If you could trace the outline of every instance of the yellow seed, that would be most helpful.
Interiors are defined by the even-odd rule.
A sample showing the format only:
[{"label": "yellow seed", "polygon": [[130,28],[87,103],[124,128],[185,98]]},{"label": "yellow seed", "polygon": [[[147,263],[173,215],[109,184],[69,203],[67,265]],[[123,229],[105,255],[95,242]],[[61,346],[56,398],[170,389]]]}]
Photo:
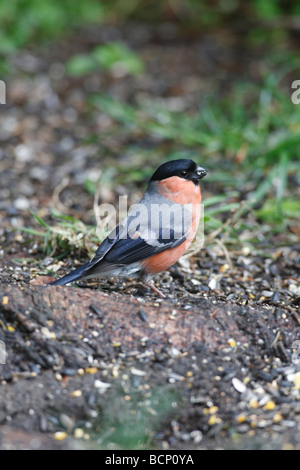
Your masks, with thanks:
[{"label": "yellow seed", "polygon": [[55,432],[53,436],[55,440],[62,440],[66,438],[67,437],[67,433],[66,432],[58,431],[59,432]]},{"label": "yellow seed", "polygon": [[80,428],[76,428],[74,431],[74,437],[78,439],[83,438],[84,434],[84,431]]},{"label": "yellow seed", "polygon": [[252,293],[249,294],[250,299],[254,299],[255,297],[256,296]]},{"label": "yellow seed", "polygon": [[187,377],[192,377],[193,376],[193,372],[191,371],[189,371],[186,373]]},{"label": "yellow seed", "polygon": [[41,333],[48,339],[56,339],[56,337],[55,333],[51,331],[46,327],[42,327],[41,329]]},{"label": "yellow seed", "polygon": [[12,326],[10,324],[7,328],[8,331],[10,332],[14,332],[15,330],[16,329]]},{"label": "yellow seed", "polygon": [[3,305],[7,305],[9,300],[10,299],[6,296],[4,296],[2,302]]},{"label": "yellow seed", "polygon": [[282,450],[290,450],[288,451],[294,450],[294,447],[292,443],[285,443],[284,445],[283,443]]},{"label": "yellow seed", "polygon": [[298,372],[295,374],[294,381],[295,389],[298,390],[300,390],[300,372]]},{"label": "yellow seed", "polygon": [[98,369],[95,367],[87,367],[85,370],[86,373],[89,374],[94,374],[98,372]]},{"label": "yellow seed", "polygon": [[255,399],[251,399],[249,402],[248,407],[251,408],[258,408],[259,405],[257,400]]},{"label": "yellow seed", "polygon": [[246,418],[247,419],[246,415],[242,414],[237,417],[237,422],[240,424],[244,422],[245,422]]},{"label": "yellow seed", "polygon": [[221,422],[221,419],[215,415],[214,415],[210,416],[210,417],[208,421],[208,424],[212,426],[212,425],[217,424]]},{"label": "yellow seed", "polygon": [[283,417],[281,413],[279,412],[277,412],[273,417],[273,422],[276,423],[280,423],[278,422],[282,421]]},{"label": "yellow seed", "polygon": [[265,404],[264,409],[268,410],[272,410],[276,407],[275,403],[271,400],[270,400]]},{"label": "yellow seed", "polygon": [[82,396],[82,391],[80,390],[76,390],[72,392],[71,395],[73,397],[78,397]]},{"label": "yellow seed", "polygon": [[252,428],[256,428],[257,426],[257,416],[255,415],[253,415],[250,417],[251,419],[250,425]]},{"label": "yellow seed", "polygon": [[111,345],[114,347],[118,347],[121,346],[121,342],[115,342]]},{"label": "yellow seed", "polygon": [[236,347],[236,342],[233,338],[229,338],[231,339],[227,339],[229,340],[227,341],[230,346],[232,347]]},{"label": "yellow seed", "polygon": [[230,269],[230,265],[226,263],[227,264],[222,265],[220,268],[220,272],[223,273],[224,273]]},{"label": "yellow seed", "polygon": [[211,406],[208,410],[209,414],[213,415],[217,413],[218,409],[218,407],[216,406]]}]

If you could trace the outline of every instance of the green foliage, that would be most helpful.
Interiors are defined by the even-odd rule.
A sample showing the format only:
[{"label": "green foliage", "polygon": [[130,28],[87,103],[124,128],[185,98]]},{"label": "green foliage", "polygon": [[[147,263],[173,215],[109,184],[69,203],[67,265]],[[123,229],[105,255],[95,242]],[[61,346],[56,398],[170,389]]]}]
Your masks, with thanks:
[{"label": "green foliage", "polygon": [[[149,3],[142,0],[110,0],[87,0],[83,2],[79,0],[46,0],[42,2],[38,0],[12,0],[0,3],[0,53],[8,54],[31,43],[43,41],[64,35],[76,27],[88,23],[100,23],[107,20],[121,23],[127,20],[132,19],[139,21],[151,21],[160,22],[174,20],[186,28],[213,27],[238,15],[255,20],[262,20],[276,18],[285,15],[300,15],[299,3],[295,0],[290,2],[286,5],[278,0],[257,0],[253,1],[227,0],[212,3],[208,0],[153,0]],[[112,49],[100,52],[100,61],[109,64],[114,61],[119,52]],[[127,66],[131,63],[130,68],[135,70],[141,66],[136,63],[135,59],[127,58]],[[254,30],[255,34],[263,31],[259,23]]]},{"label": "green foliage", "polygon": [[214,27],[239,16],[244,19],[250,18],[258,23],[257,28],[261,27],[259,22],[266,20],[273,19],[286,14],[287,15],[299,14],[299,2],[292,0],[288,2],[284,2],[277,0],[224,0],[211,2],[211,0],[154,0],[146,2],[142,0],[110,0],[109,17],[115,19],[133,19],[143,21],[162,21],[175,20],[179,23],[190,29]]},{"label": "green foliage", "polygon": [[132,387],[126,393],[127,399],[124,399],[124,390],[120,387],[115,386],[110,392],[106,404],[101,411],[100,416],[100,422],[94,421],[93,426],[92,439],[100,449],[114,448],[131,450],[134,449],[148,449],[151,447],[154,435],[165,418],[173,412],[179,398],[179,393],[170,387],[166,386],[159,386],[147,393],[137,390]]},{"label": "green foliage", "polygon": [[124,44],[120,42],[112,42],[106,44],[100,45],[95,48],[88,54],[79,54],[72,57],[67,63],[66,68],[68,74],[77,76],[86,74],[99,69],[111,71],[115,71],[120,74],[127,74],[138,75],[142,73],[144,69],[143,64],[139,57]]},{"label": "green foliage", "polygon": [[256,216],[260,219],[270,223],[282,223],[283,218],[294,219],[298,220],[300,212],[300,200],[290,197],[286,197],[281,200],[280,206],[275,198],[271,198],[266,200],[263,205],[260,209],[256,210]]},{"label": "green foliage", "polygon": [[[282,54],[281,49],[273,48],[265,59],[264,67],[268,72],[260,84],[246,82],[234,85],[231,92],[224,98],[216,94],[205,97],[198,111],[171,111],[165,101],[140,98],[130,105],[106,94],[90,96],[89,107],[109,116],[112,123],[100,136],[90,136],[94,143],[100,138],[104,147],[106,134],[110,140],[125,142],[124,153],[139,153],[141,160],[140,170],[136,165],[122,170],[120,178],[127,178],[126,171],[130,172],[130,181],[142,181],[149,176],[154,166],[164,159],[182,158],[187,154],[209,169],[209,181],[225,189],[220,200],[206,199],[206,228],[211,229],[221,229],[226,214],[240,216],[251,210],[255,219],[270,224],[275,231],[288,224],[290,219],[294,219],[298,209],[297,202],[289,192],[289,182],[291,178],[299,178],[300,142],[300,107],[291,103],[290,90],[283,89],[280,82],[284,74],[298,67],[299,59],[292,51]],[[174,22],[189,31],[197,31],[226,23],[228,19],[244,18],[245,23],[251,18],[257,21],[256,26],[247,33],[250,45],[272,39],[273,44],[279,44],[285,31],[282,18],[295,17],[300,14],[299,2],[292,1],[287,4],[278,0],[228,1],[211,2],[207,0],[154,0],[147,2],[140,0],[110,0],[88,0],[84,3],[77,0],[47,0],[43,3],[36,0],[12,0],[0,4],[0,52],[4,57],[31,44],[41,44],[46,40],[61,37],[76,27],[92,22],[100,24],[108,20],[116,25],[131,19],[139,21]],[[144,65],[138,55],[121,42],[110,42],[94,47],[91,51],[73,56],[66,64],[66,70],[70,75],[81,76],[99,70],[104,70],[116,75],[137,75],[144,72]],[[35,217],[42,230],[27,230],[43,238],[48,252],[58,247],[69,250],[71,246],[80,246],[81,232],[87,233],[86,227],[77,225],[76,221],[59,218],[56,213],[57,225],[54,229]],[[138,148],[138,142],[143,140],[155,143],[155,150]],[[250,182],[252,186],[245,198],[245,205],[241,207],[239,195]],[[95,182],[85,181],[85,189],[92,194],[95,190]],[[1,74],[8,73],[8,62],[1,61]],[[270,21],[279,25],[270,34]],[[276,66],[277,72],[270,72]]]},{"label": "green foliage", "polygon": [[67,0],[63,2],[59,0],[48,0],[43,2],[36,0],[11,0],[7,2],[1,2],[0,9],[0,53],[5,54],[9,54],[19,48],[25,47],[30,43],[37,41],[39,42],[59,36],[61,36],[76,26],[89,22],[98,22],[103,19],[104,9],[102,2],[95,0],[86,0],[84,3],[77,0]]},{"label": "green foliage", "polygon": [[[250,211],[260,220],[269,222],[275,231],[281,230],[297,212],[297,205],[288,198],[288,179],[294,175],[299,175],[300,145],[300,107],[293,104],[287,91],[280,88],[280,75],[269,74],[260,86],[245,83],[235,86],[230,95],[223,99],[208,98],[201,105],[201,110],[191,113],[170,111],[163,103],[141,100],[132,105],[121,102],[111,96],[101,94],[92,96],[91,101],[94,106],[114,120],[114,126],[109,131],[110,136],[117,136],[125,132],[129,135],[138,135],[147,139],[154,139],[157,143],[155,154],[171,159],[189,156],[197,160],[209,170],[209,181],[224,187],[226,191],[212,200],[205,199],[205,227],[208,231],[220,228],[223,223],[223,214],[236,214],[241,217]],[[248,195],[243,206],[239,201],[239,192],[250,183],[254,189]],[[167,143],[170,153],[161,151]],[[261,208],[257,209],[265,200],[271,200]],[[150,150],[147,159],[152,156]]]},{"label": "green foliage", "polygon": [[254,10],[260,18],[273,18],[281,14],[281,9],[280,2],[277,0],[266,1],[264,0],[254,0]]},{"label": "green foliage", "polygon": [[[48,255],[52,255],[60,251],[61,252],[68,253],[73,250],[76,249],[93,253],[95,248],[95,244],[99,243],[99,238],[96,234],[96,227],[91,227],[86,225],[79,220],[73,217],[61,214],[54,210],[51,212],[56,225],[48,225],[43,219],[36,214],[32,213],[32,216],[41,228],[37,229],[25,227],[21,228],[20,230],[36,238],[40,238],[43,242],[44,248],[44,252]],[[105,234],[103,234],[104,239]]]},{"label": "green foliage", "polygon": [[172,141],[176,146],[182,145],[190,149],[201,149],[202,158],[207,158],[210,154],[224,153],[232,163],[234,158],[243,166],[254,171],[266,171],[275,165],[280,166],[282,174],[286,175],[290,162],[299,161],[300,135],[300,108],[292,104],[290,97],[286,92],[280,90],[277,82],[269,79],[261,86],[252,91],[251,105],[248,105],[250,91],[246,91],[246,86],[234,90],[229,98],[217,100],[212,97],[201,105],[201,111],[194,113],[176,112],[168,110],[162,103],[146,101],[140,102],[133,106],[123,103],[108,95],[96,95],[91,98],[92,103],[103,113],[107,114],[116,121],[116,133],[119,132],[118,123],[134,130],[138,130],[149,136]]}]

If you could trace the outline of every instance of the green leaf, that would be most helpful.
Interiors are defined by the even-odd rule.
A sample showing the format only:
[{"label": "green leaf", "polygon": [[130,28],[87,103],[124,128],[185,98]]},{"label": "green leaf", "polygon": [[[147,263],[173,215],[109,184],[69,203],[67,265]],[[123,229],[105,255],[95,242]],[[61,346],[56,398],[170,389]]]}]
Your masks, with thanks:
[{"label": "green leaf", "polygon": [[257,217],[266,221],[270,223],[274,223],[276,221],[284,222],[285,219],[298,219],[300,212],[300,200],[289,197],[282,199],[280,207],[280,212],[278,212],[278,204],[276,199],[274,198],[266,200],[261,209],[255,211]]},{"label": "green leaf", "polygon": [[45,228],[50,229],[49,225],[40,217],[36,214],[30,211],[31,214],[40,225]]},{"label": "green leaf", "polygon": [[128,124],[137,124],[136,112],[132,107],[119,101],[119,100],[115,99],[108,95],[93,95],[91,98],[92,103],[102,111],[118,121]]},{"label": "green leaf", "polygon": [[134,75],[138,75],[142,73],[144,69],[143,63],[135,53],[127,47],[124,43],[120,42],[111,42],[97,47],[92,51],[92,56],[96,63],[106,70],[111,70],[117,67],[121,70],[121,72],[130,74]]},{"label": "green leaf", "polygon": [[92,56],[88,54],[79,54],[74,56],[67,62],[66,67],[66,71],[69,75],[76,76],[84,75],[89,73],[93,71],[97,68],[97,65],[94,60]]}]

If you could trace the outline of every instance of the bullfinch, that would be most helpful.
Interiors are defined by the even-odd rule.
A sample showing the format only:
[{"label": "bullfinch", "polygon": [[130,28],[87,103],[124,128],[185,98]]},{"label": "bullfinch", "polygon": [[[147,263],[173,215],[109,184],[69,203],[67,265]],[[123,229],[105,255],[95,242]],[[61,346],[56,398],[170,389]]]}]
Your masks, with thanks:
[{"label": "bullfinch", "polygon": [[201,195],[200,180],[207,175],[207,171],[189,159],[179,159],[164,163],[155,171],[151,178],[141,201],[130,208],[127,217],[117,226],[99,246],[93,259],[52,283],[51,285],[64,285],[75,281],[101,277],[136,277],[160,296],[165,297],[162,293],[147,281],[150,275],[166,270],[174,264],[187,250],[196,234],[200,219]]}]

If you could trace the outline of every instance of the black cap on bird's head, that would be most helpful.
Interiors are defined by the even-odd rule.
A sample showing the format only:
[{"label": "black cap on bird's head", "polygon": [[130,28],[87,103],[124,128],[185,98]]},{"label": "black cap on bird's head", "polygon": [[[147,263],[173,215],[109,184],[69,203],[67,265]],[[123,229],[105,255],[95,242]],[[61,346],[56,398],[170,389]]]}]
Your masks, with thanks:
[{"label": "black cap on bird's head", "polygon": [[155,171],[150,181],[160,181],[170,177],[175,176],[186,179],[192,181],[196,184],[199,184],[199,180],[203,178],[207,175],[207,171],[203,168],[190,159],[179,159],[164,163]]}]

